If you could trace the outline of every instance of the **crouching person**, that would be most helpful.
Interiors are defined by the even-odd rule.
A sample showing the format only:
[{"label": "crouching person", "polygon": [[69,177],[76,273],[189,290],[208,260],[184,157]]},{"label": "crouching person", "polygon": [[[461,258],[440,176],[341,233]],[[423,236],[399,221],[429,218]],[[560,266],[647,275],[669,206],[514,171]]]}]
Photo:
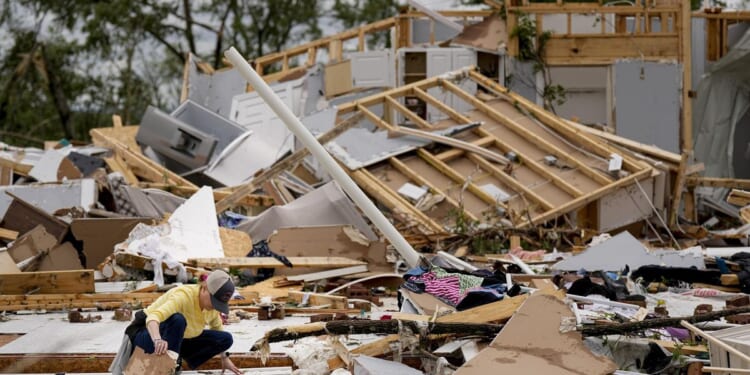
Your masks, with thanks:
[{"label": "crouching person", "polygon": [[133,347],[141,347],[146,354],[165,355],[169,350],[178,353],[177,368],[178,373],[184,362],[193,370],[216,355],[221,355],[222,369],[235,374],[243,373],[233,364],[226,351],[232,346],[233,340],[231,333],[223,331],[223,324],[219,312],[228,314],[229,308],[228,303],[234,293],[235,288],[227,272],[218,270],[211,273],[206,280],[194,285],[183,285],[170,290],[160,297],[147,308],[136,313],[133,322],[126,330],[126,335]]}]

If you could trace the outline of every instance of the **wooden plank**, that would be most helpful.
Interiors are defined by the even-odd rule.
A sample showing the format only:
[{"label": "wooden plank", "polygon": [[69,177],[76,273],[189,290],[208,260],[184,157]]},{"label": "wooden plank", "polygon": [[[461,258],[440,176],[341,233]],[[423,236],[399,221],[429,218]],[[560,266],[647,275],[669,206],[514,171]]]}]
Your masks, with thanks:
[{"label": "wooden plank", "polygon": [[[187,263],[195,267],[216,268],[283,268],[288,267],[274,257],[228,257],[226,258],[198,258],[188,259]],[[296,267],[314,267],[335,268],[357,266],[366,264],[363,262],[342,257],[288,257],[287,259]]]},{"label": "wooden plank", "polygon": [[[591,136],[574,127],[570,126],[568,122],[550,113],[517,93],[513,92],[493,81],[475,71],[470,71],[469,75],[472,80],[496,93],[506,96],[511,102],[515,103],[545,124],[568,138],[577,142],[584,148],[588,149],[593,153],[604,158],[608,158],[611,153],[617,153],[617,150],[602,143],[597,141]],[[649,168],[648,164],[634,160],[627,155],[622,155],[623,159],[623,164],[627,170],[634,171]]]},{"label": "wooden plank", "polygon": [[4,186],[11,185],[13,182],[13,176],[14,172],[12,168],[7,167],[0,165],[0,186]]},{"label": "wooden plank", "polygon": [[646,169],[629,176],[621,179],[611,184],[602,187],[594,191],[570,201],[565,204],[545,213],[533,218],[531,223],[523,222],[520,227],[524,227],[530,224],[539,224],[566,213],[572,212],[577,209],[597,200],[603,196],[620,188],[635,183],[636,180],[641,180],[647,178],[651,173],[652,169]]},{"label": "wooden plank", "polygon": [[461,141],[457,139],[452,138],[419,130],[396,126],[391,131],[396,133],[409,135],[415,137],[427,139],[431,141],[447,145],[467,151],[474,154],[479,155],[485,158],[500,164],[507,165],[510,161],[503,156],[468,142]]},{"label": "wooden plank", "polygon": [[517,134],[557,157],[558,159],[563,160],[579,169],[582,173],[598,183],[605,185],[611,182],[611,178],[607,177],[591,168],[587,165],[535,134],[531,131],[523,127],[505,115],[495,110],[490,106],[464,91],[454,84],[446,80],[441,80],[442,85],[465,101],[471,104],[480,111],[506,126]]},{"label": "wooden plank", "polygon": [[[303,148],[277,162],[270,168],[264,171],[249,182],[241,186],[227,196],[219,200],[216,205],[216,210],[218,213],[222,212],[236,204],[244,197],[250,194],[258,188],[262,183],[301,161],[309,154],[308,148]],[[325,144],[357,124],[363,117],[362,113],[357,113],[342,121],[337,123],[333,128],[317,138],[319,143]]]},{"label": "wooden plank", "polygon": [[[110,373],[108,369],[114,358],[115,354],[111,353],[102,354],[88,353],[80,353],[76,354],[0,354],[0,367],[6,373],[49,373],[54,374],[59,373],[78,374],[91,373]],[[231,357],[234,364],[239,368],[288,367],[294,366],[294,361],[285,354],[272,353],[266,358],[262,359],[260,354],[252,353],[233,353]],[[216,370],[222,369],[221,360],[218,356],[210,359],[198,368],[202,371],[211,369]]]},{"label": "wooden plank", "polygon": [[[435,156],[442,161],[447,162],[454,159],[459,157],[465,154],[464,150],[456,148],[452,148],[435,155]],[[475,140],[470,143],[480,147],[487,147],[495,144],[495,137],[491,136],[487,136]]]},{"label": "wooden plank", "polygon": [[545,46],[545,61],[550,65],[564,65],[585,63],[594,60],[603,63],[614,63],[617,59],[628,58],[639,58],[643,56],[664,59],[679,59],[679,39],[676,33],[652,34],[648,35],[610,35],[602,36],[594,35],[561,37],[554,35],[548,40]]},{"label": "wooden plank", "polygon": [[489,194],[455,170],[443,162],[436,158],[429,152],[423,149],[418,149],[417,153],[420,157],[439,171],[455,182],[460,186],[466,184],[467,190],[489,205],[496,205],[507,210],[507,205],[504,203],[497,200]]},{"label": "wooden plank", "polygon": [[311,306],[327,306],[334,309],[348,309],[348,300],[346,297],[322,294],[297,291],[289,291],[289,299],[299,304],[305,304]]},{"label": "wooden plank", "polygon": [[[466,310],[438,317],[435,321],[442,322],[479,323],[503,323],[509,320],[527,298],[527,295],[520,295],[515,297],[507,297],[500,301],[487,304]],[[390,343],[400,340],[400,336],[394,334],[373,342],[359,346],[351,351],[352,354],[358,354],[374,356],[384,355],[391,352]],[[337,357],[328,359],[328,365],[331,370],[342,367],[344,362]]]},{"label": "wooden plank", "polygon": [[737,189],[732,189],[730,193],[727,197],[727,202],[734,205],[738,206],[743,207],[750,205],[750,191],[746,191]]},{"label": "wooden plank", "polygon": [[69,293],[92,293],[95,291],[94,282],[94,270],[75,270],[73,271],[56,271],[34,272],[26,272],[0,275],[0,294],[25,294],[29,293],[46,294]]},{"label": "wooden plank", "polygon": [[[152,188],[164,190],[177,195],[188,198],[197,192],[199,189],[195,187],[183,186],[179,186],[170,184],[146,182],[142,182],[137,185],[142,188]],[[242,205],[248,207],[269,207],[275,204],[272,196],[261,194],[246,194],[233,204],[238,205]],[[232,191],[213,189],[214,200],[218,202],[225,199],[233,193]]]},{"label": "wooden plank", "polygon": [[0,239],[11,240],[9,241],[14,241],[18,238],[19,232],[12,230],[0,227]]},{"label": "wooden plank", "polygon": [[375,125],[384,130],[395,131],[394,126],[385,121],[376,115],[364,106],[359,104],[356,109],[361,113],[368,119],[374,123]]},{"label": "wooden plank", "polygon": [[469,159],[475,162],[483,169],[489,171],[497,178],[505,184],[509,186],[518,193],[531,199],[535,203],[539,204],[543,210],[548,210],[553,208],[554,206],[544,198],[529,188],[522,184],[520,182],[497,167],[488,162],[482,158],[475,155],[469,155]]},{"label": "wooden plank", "polygon": [[428,129],[432,128],[432,125],[396,100],[389,96],[386,96],[385,99],[388,104],[402,114],[407,118],[413,122],[419,127],[424,129]]},{"label": "wooden plank", "polygon": [[[118,156],[122,158],[126,164],[132,168],[134,173],[148,180],[155,182],[170,182],[176,185],[196,187],[193,183],[187,180],[168,169],[160,165],[131,148],[119,140],[107,135],[100,129],[92,129],[90,133],[95,144],[102,147],[112,148]],[[120,129],[131,128],[129,127],[124,127]]]},{"label": "wooden plank", "polygon": [[369,271],[367,265],[360,265],[324,271],[291,276],[286,276],[287,280],[292,281],[298,281],[309,282],[355,274]]},{"label": "wooden plank", "polygon": [[132,186],[136,186],[139,181],[135,175],[125,164],[118,156],[103,158],[108,167],[114,172],[120,172],[124,176],[125,180],[128,184]]},{"label": "wooden plank", "polygon": [[410,215],[412,219],[419,223],[424,234],[435,234],[444,232],[444,228],[429,217],[414,207],[405,199],[394,192],[364,168],[358,170],[349,172],[351,176],[359,186],[365,190],[370,195],[393,211],[402,214]]},{"label": "wooden plank", "polygon": [[28,176],[28,174],[33,167],[32,165],[25,164],[4,158],[0,157],[0,166],[12,169],[16,173],[23,176]]},{"label": "wooden plank", "polygon": [[741,189],[750,190],[750,180],[741,179],[721,178],[699,177],[694,176],[692,177],[687,177],[686,182],[687,186],[696,186],[717,187],[721,187],[733,189]]},{"label": "wooden plank", "polygon": [[479,221],[479,219],[469,211],[461,208],[460,204],[425,178],[418,174],[397,158],[389,158],[389,163],[396,169],[421,186],[427,186],[433,193],[441,195],[445,197],[445,201],[457,210],[462,209],[464,214],[473,221]]},{"label": "wooden plank", "polygon": [[679,61],[683,64],[682,87],[682,99],[681,138],[682,152],[687,153],[688,155],[692,154],[693,144],[692,111],[692,99],[689,94],[692,89],[692,66],[691,62],[692,46],[692,31],[691,2],[682,1],[681,4],[682,11],[679,18],[681,23],[680,34],[680,52]]},{"label": "wooden plank", "polygon": [[670,152],[657,147],[633,141],[624,137],[617,136],[616,134],[606,132],[587,126],[576,123],[571,121],[567,121],[568,124],[580,130],[596,136],[597,137],[614,143],[643,154],[651,156],[663,161],[673,164],[679,164],[681,159],[680,154]]},{"label": "wooden plank", "polygon": [[675,227],[678,222],[678,219],[680,204],[682,197],[684,187],[685,172],[689,155],[683,152],[677,175],[675,179],[672,195],[672,200],[669,218],[669,227]]}]

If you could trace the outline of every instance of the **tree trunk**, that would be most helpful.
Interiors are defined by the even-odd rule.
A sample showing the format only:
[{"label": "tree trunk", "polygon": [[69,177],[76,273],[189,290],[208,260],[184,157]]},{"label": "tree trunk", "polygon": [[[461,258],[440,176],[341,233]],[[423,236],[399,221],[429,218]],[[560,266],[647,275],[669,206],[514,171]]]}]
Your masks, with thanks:
[{"label": "tree trunk", "polygon": [[684,320],[690,323],[702,322],[716,320],[721,317],[744,313],[750,313],[750,306],[745,307],[723,310],[699,315],[684,317],[655,319],[651,319],[638,322],[631,322],[619,324],[584,327],[579,329],[583,336],[600,336],[614,334],[623,334],[653,328],[657,328],[673,326],[680,326],[680,321]]}]

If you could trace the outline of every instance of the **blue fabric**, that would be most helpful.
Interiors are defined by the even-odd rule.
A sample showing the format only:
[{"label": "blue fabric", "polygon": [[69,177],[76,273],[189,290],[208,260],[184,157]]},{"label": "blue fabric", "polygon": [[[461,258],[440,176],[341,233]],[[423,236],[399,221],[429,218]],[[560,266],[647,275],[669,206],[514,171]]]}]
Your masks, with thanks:
[{"label": "blue fabric", "polygon": [[729,274],[730,272],[725,260],[722,258],[717,256],[716,258],[715,256],[715,260],[717,267],[721,273],[722,274]]},{"label": "blue fabric", "polygon": [[219,226],[227,228],[234,229],[242,222],[246,220],[249,217],[229,211],[226,211],[220,215],[219,214],[218,220]]},{"label": "blue fabric", "polygon": [[[160,324],[159,328],[161,336],[168,344],[168,349],[178,353],[183,360],[187,362],[190,368],[194,369],[207,361],[214,356],[227,350],[233,345],[233,339],[231,334],[225,331],[205,330],[198,336],[193,338],[187,339],[182,338],[187,324],[183,315],[177,312]],[[153,342],[146,328],[142,327],[134,337],[134,345],[142,348],[145,353],[154,353],[154,347]]]},{"label": "blue fabric", "polygon": [[416,267],[407,271],[404,275],[404,279],[408,279],[412,277],[418,277],[429,271],[427,269],[420,267]]}]

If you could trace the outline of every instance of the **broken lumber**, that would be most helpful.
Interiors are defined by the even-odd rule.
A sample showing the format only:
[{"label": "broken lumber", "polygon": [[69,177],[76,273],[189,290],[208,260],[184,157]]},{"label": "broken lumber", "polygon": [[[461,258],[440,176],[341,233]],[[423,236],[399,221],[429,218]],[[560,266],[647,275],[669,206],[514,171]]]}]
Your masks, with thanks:
[{"label": "broken lumber", "polygon": [[388,130],[395,133],[408,135],[429,140],[438,143],[444,144],[479,155],[487,159],[503,165],[509,164],[509,160],[503,156],[487,149],[470,143],[449,137],[435,134],[425,131],[398,126],[391,126]]},{"label": "broken lumber", "polygon": [[291,276],[286,276],[287,280],[294,282],[308,282],[349,275],[367,272],[368,270],[367,265],[362,264],[364,265],[360,265],[324,271]]},{"label": "broken lumber", "polygon": [[327,295],[316,293],[296,291],[288,291],[288,299],[300,305],[317,306],[327,306],[328,308],[339,309],[347,309],[349,304],[347,297]]},{"label": "broken lumber", "polygon": [[598,326],[583,327],[579,329],[583,336],[602,336],[614,334],[624,334],[654,328],[676,326],[683,321],[691,323],[695,323],[715,320],[722,317],[738,314],[750,312],[750,306],[745,307],[721,310],[703,314],[691,316],[671,318],[650,319],[637,322],[632,322],[617,324],[610,324]]},{"label": "broken lumber", "polygon": [[737,206],[744,207],[750,204],[750,192],[748,191],[736,189],[732,189],[726,200],[729,203]]},{"label": "broken lumber", "polygon": [[415,334],[454,334],[460,336],[476,336],[488,338],[493,338],[499,333],[503,326],[494,324],[444,322],[434,322],[423,324],[416,321],[406,320],[344,320],[340,321],[319,322],[301,325],[276,328],[266,332],[265,336],[254,345],[253,351],[265,344],[298,339],[302,337],[324,335],[377,334],[386,334],[399,333],[406,329]]},{"label": "broken lumber", "polygon": [[[502,323],[507,322],[528,297],[528,295],[521,295],[513,297],[507,297],[500,301],[487,304],[470,309],[438,317],[435,321],[446,323],[456,322],[469,323]],[[351,351],[352,354],[360,354],[372,356],[377,356],[389,353],[391,352],[390,344],[399,340],[400,336],[396,334],[391,334],[379,340],[359,346]],[[333,357],[328,360],[328,365],[330,370],[342,367],[345,363],[338,357]]]},{"label": "broken lumber", "polygon": [[79,293],[95,293],[94,270],[75,270],[72,271],[26,272],[0,275],[0,294],[34,294]]},{"label": "broken lumber", "polygon": [[[188,198],[198,191],[198,187],[180,186],[171,184],[154,182],[141,182],[137,185],[143,188],[151,188],[163,190],[184,197]],[[274,201],[273,198],[267,195],[255,194],[249,194],[253,192],[244,195],[232,204],[253,207],[259,206],[266,207],[274,205]],[[218,189],[213,189],[214,200],[218,202],[225,199],[233,194],[232,192]]]},{"label": "broken lumber", "polygon": [[722,349],[739,357],[745,362],[750,363],[750,356],[740,351],[736,348],[713,336],[707,334],[698,328],[683,320],[680,324],[695,334],[700,336],[711,344],[721,347]]},{"label": "broken lumber", "polygon": [[[120,251],[114,254],[114,261],[115,265],[150,271],[153,271],[152,258],[146,257],[122,251]],[[186,265],[186,270],[194,276],[204,273],[208,273],[206,271],[187,266]],[[162,261],[162,269],[166,271],[172,270]]]},{"label": "broken lumber", "polygon": [[[310,154],[308,148],[303,148],[277,162],[271,167],[254,178],[217,202],[216,207],[216,212],[220,213],[231,207],[239,202],[254,191],[266,181],[301,161]],[[362,119],[363,115],[358,113],[338,123],[330,130],[317,138],[319,143],[324,144],[335,138],[358,123]]]},{"label": "broken lumber", "polygon": [[[187,263],[196,267],[213,268],[281,268],[288,267],[274,257],[226,257],[224,258],[198,258],[188,259]],[[288,257],[289,262],[295,267],[307,267],[332,268],[347,267],[365,265],[363,262],[342,257]]]},{"label": "broken lumber", "polygon": [[3,239],[12,241],[16,240],[19,234],[19,232],[3,228],[0,228],[0,239]]}]

